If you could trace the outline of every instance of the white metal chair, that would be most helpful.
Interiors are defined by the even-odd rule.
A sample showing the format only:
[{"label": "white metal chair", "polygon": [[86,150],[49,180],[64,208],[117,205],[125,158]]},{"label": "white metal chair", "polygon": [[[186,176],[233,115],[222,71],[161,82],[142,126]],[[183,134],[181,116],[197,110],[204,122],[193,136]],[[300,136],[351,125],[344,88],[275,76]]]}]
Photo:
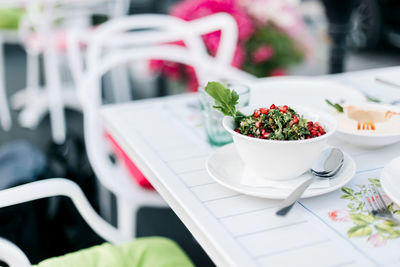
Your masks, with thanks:
[{"label": "white metal chair", "polygon": [[[0,122],[2,129],[8,131],[11,127],[12,123],[7,97],[6,91],[5,74],[5,68],[4,45],[6,43],[19,43],[18,32],[17,34],[17,29],[2,29],[0,32]],[[21,1],[16,1],[4,0],[0,2],[0,8],[3,9],[3,8],[7,9],[12,8],[12,9],[17,8],[21,8],[25,4]]]},{"label": "white metal chair", "polygon": [[[55,178],[34,182],[0,191],[0,208],[27,202],[38,199],[56,196],[65,196],[70,198],[80,214],[88,224],[100,237],[113,244],[119,244],[133,239],[125,237],[118,229],[117,229],[110,225],[99,216],[89,203],[79,186],[73,182],[69,180],[61,178]],[[30,262],[23,252],[16,246],[10,242],[0,237],[0,259],[7,263],[11,267],[20,267],[31,266]]]},{"label": "white metal chair", "polygon": [[7,98],[5,80],[5,72],[4,65],[5,67],[4,58],[4,54],[3,39],[1,35],[0,37],[0,121],[1,125],[4,130],[9,130],[11,127],[11,117]]},{"label": "white metal chair", "polygon": [[[27,13],[20,25],[20,33],[21,39],[25,40],[29,37],[36,35],[37,45],[26,45],[27,57],[27,88],[14,95],[12,103],[13,108],[22,110],[19,117],[19,121],[22,126],[28,128],[35,128],[45,114],[49,111],[50,115],[51,125],[53,140],[58,143],[62,143],[65,139],[66,129],[64,111],[64,107],[79,109],[79,105],[74,88],[68,88],[68,85],[63,83],[60,69],[61,55],[57,48],[57,43],[56,38],[61,34],[59,23],[60,20],[76,23],[78,19],[82,27],[88,30],[90,28],[88,22],[91,14],[104,14],[111,17],[121,16],[125,14],[125,0],[106,1],[102,0],[69,1],[63,0],[33,0],[28,3]],[[39,55],[43,54],[46,84],[43,89],[39,89]],[[61,30],[66,31],[69,29],[64,26]],[[112,7],[109,3],[113,3]]]},{"label": "white metal chair", "polygon": [[[159,59],[177,62],[193,66],[196,72],[201,85],[210,80],[229,80],[245,82],[250,80],[254,77],[230,66],[236,45],[237,29],[235,21],[228,14],[218,14],[190,22],[166,15],[141,15],[115,19],[97,28],[93,34],[87,42],[87,67],[85,72],[78,71],[83,69],[82,59],[79,54],[79,38],[75,35],[70,43],[70,55],[71,69],[75,70],[74,75],[79,82],[79,92],[83,107],[85,140],[88,156],[97,177],[103,186],[115,194],[117,201],[118,228],[127,236],[134,236],[136,211],[141,205],[165,206],[165,203],[155,191],[147,190],[140,187],[118,166],[113,165],[110,161],[108,155],[109,149],[104,137],[104,131],[99,113],[102,104],[101,77],[106,73],[119,65],[137,60]],[[209,56],[200,35],[222,29],[221,46],[215,59]],[[188,47],[180,47],[164,43],[183,39]],[[131,30],[147,29],[140,31]]]}]

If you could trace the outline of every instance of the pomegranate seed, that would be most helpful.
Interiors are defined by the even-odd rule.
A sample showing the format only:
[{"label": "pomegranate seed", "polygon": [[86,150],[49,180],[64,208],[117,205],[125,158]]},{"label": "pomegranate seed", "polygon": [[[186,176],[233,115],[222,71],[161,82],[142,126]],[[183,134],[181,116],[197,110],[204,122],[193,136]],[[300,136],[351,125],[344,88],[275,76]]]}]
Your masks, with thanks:
[{"label": "pomegranate seed", "polygon": [[254,113],[254,117],[256,118],[260,116],[260,111],[259,110],[255,110]]},{"label": "pomegranate seed", "polygon": [[251,134],[247,135],[250,137],[255,137]]},{"label": "pomegranate seed", "polygon": [[261,121],[257,121],[255,124],[256,127],[259,128],[260,128],[261,124]]},{"label": "pomegranate seed", "polygon": [[268,114],[269,110],[270,109],[264,108],[260,108],[260,112],[265,115]]},{"label": "pomegranate seed", "polygon": [[300,120],[296,117],[294,117],[293,120],[293,124],[297,124],[299,121]]},{"label": "pomegranate seed", "polygon": [[262,136],[260,136],[259,139],[264,139],[264,137]]},{"label": "pomegranate seed", "polygon": [[270,133],[267,132],[262,135],[266,138],[269,138],[270,134]]},{"label": "pomegranate seed", "polygon": [[270,109],[275,109],[276,108],[275,104],[272,104],[270,107]]},{"label": "pomegranate seed", "polygon": [[263,136],[266,132],[266,130],[265,129],[261,129],[261,133]]},{"label": "pomegranate seed", "polygon": [[286,113],[288,110],[289,109],[288,106],[284,105],[286,106],[284,106],[279,110],[283,113]]},{"label": "pomegranate seed", "polygon": [[240,133],[240,130],[238,129],[233,130],[238,133]]},{"label": "pomegranate seed", "polygon": [[306,139],[310,139],[312,137],[308,136],[307,135]]},{"label": "pomegranate seed", "polygon": [[316,136],[318,134],[314,131],[311,132],[312,136]]}]

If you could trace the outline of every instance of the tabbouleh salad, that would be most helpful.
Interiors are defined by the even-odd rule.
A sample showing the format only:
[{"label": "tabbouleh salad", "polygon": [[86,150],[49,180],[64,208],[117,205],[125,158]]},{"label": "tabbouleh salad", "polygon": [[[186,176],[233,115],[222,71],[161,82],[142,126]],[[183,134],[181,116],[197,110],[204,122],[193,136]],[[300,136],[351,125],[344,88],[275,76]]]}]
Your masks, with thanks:
[{"label": "tabbouleh salad", "polygon": [[317,122],[308,121],[291,108],[285,105],[283,106],[275,106],[274,104],[267,108],[256,109],[253,114],[242,119],[235,130],[237,132],[252,137],[261,139],[278,140],[302,140],[320,136],[326,133],[322,126]]},{"label": "tabbouleh salad", "polygon": [[215,100],[215,108],[221,111],[224,115],[233,117],[237,125],[235,131],[241,134],[260,139],[277,140],[301,140],[314,138],[326,134],[325,129],[317,122],[308,121],[294,110],[287,105],[281,106],[272,105],[268,108],[260,108],[255,110],[251,115],[247,116],[235,109],[239,99],[238,95],[233,89],[232,91],[223,84],[216,82],[209,82],[204,90]]}]

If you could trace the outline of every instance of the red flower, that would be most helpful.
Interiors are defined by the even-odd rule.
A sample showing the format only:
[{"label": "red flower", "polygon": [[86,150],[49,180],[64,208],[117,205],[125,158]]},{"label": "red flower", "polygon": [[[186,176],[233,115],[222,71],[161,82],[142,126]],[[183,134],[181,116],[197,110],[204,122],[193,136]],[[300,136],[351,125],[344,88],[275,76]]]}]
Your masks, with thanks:
[{"label": "red flower", "polygon": [[[194,1],[190,0],[185,0],[173,6],[170,13],[172,15],[188,21],[200,18],[209,15],[221,12],[229,13],[235,20],[238,26],[238,43],[231,64],[236,67],[241,68],[245,59],[246,54],[243,46],[244,42],[248,40],[254,31],[254,26],[252,18],[247,13],[242,6],[239,5],[236,0],[198,0]],[[190,91],[197,91],[199,84],[194,69],[190,66],[185,66],[181,64],[174,64],[170,62],[156,60],[152,60],[149,67],[151,71],[160,71],[173,80],[180,80],[185,82]],[[211,56],[215,56],[218,50],[221,34],[220,30],[211,33],[203,35],[202,38],[208,51]],[[175,42],[175,44],[184,46],[184,42]]]},{"label": "red flower", "polygon": [[178,3],[172,7],[170,14],[188,21],[192,20],[209,15],[221,12],[227,13],[233,16],[238,25],[239,35],[239,41],[247,41],[252,34],[254,30],[253,22],[251,18],[244,9],[244,8],[237,4],[235,0],[197,0],[195,1],[191,0],[187,0]]},{"label": "red flower", "polygon": [[328,215],[332,221],[334,221],[345,222],[350,221],[349,214],[347,210],[335,210],[333,211],[328,213]]},{"label": "red flower", "polygon": [[274,52],[272,48],[268,45],[265,45],[261,46],[254,51],[251,56],[252,61],[257,64],[262,62],[266,61],[272,57]]},{"label": "red flower", "polygon": [[278,68],[273,70],[272,70],[270,74],[270,76],[283,76],[287,75],[287,74],[286,70]]}]

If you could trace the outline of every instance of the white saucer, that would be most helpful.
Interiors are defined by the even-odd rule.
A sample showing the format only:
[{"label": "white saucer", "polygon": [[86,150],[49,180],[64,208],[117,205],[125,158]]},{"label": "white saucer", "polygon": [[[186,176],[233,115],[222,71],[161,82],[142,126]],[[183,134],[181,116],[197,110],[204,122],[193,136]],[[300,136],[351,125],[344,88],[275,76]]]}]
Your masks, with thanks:
[{"label": "white saucer", "polygon": [[[212,177],[220,184],[230,189],[241,193],[258,197],[274,199],[284,199],[292,192],[292,188],[255,187],[244,185],[242,183],[242,176],[244,172],[245,166],[237,152],[234,144],[229,144],[214,151],[212,155],[208,159],[206,163],[206,168],[211,177]],[[350,181],[353,177],[356,170],[356,166],[352,158],[344,152],[345,158],[344,163],[342,168],[336,176],[330,180],[330,186],[322,188],[310,188],[306,190],[302,196],[302,198],[306,198],[325,194],[340,188]]]},{"label": "white saucer", "polygon": [[400,205],[400,157],[393,159],[389,164],[385,166],[381,174],[381,178],[380,180],[382,188],[392,201],[393,201],[398,205]]}]

